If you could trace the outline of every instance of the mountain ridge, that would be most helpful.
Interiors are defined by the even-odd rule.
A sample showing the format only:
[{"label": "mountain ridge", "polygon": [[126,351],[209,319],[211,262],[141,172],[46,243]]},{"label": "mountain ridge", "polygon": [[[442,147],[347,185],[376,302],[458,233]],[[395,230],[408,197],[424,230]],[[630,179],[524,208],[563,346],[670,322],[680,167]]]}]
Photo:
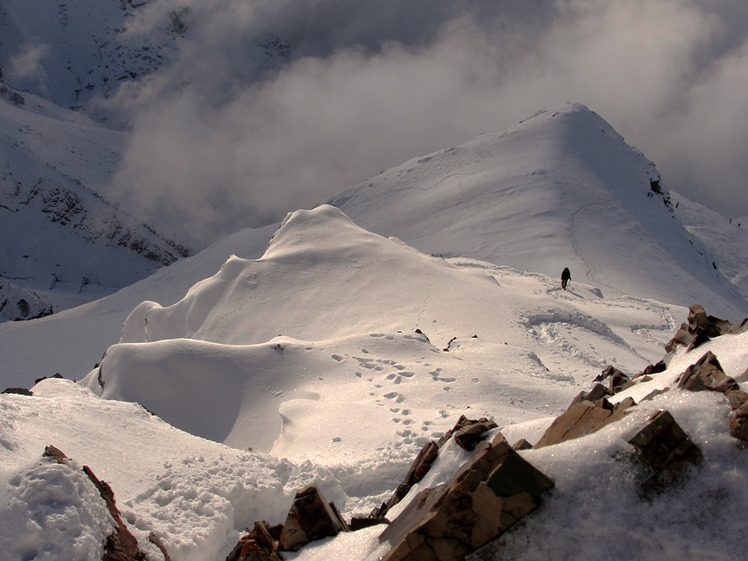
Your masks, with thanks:
[{"label": "mountain ridge", "polygon": [[[423,252],[452,256],[463,255],[524,270],[556,275],[569,264],[573,275],[615,291],[684,303],[708,298],[716,312],[733,316],[746,314],[748,286],[736,287],[711,266],[713,260],[693,246],[692,238],[678,220],[671,197],[653,163],[626,142],[607,122],[583,105],[571,103],[552,111],[542,111],[505,132],[482,136],[473,141],[409,161],[327,199],[363,227],[379,233],[399,237]],[[653,262],[644,275],[632,250],[645,243],[658,253],[657,268]],[[690,278],[683,287],[666,287],[668,277]],[[735,230],[736,245],[745,244],[745,237]],[[730,268],[746,269],[735,260]],[[469,235],[471,231],[480,231],[482,237]]]}]

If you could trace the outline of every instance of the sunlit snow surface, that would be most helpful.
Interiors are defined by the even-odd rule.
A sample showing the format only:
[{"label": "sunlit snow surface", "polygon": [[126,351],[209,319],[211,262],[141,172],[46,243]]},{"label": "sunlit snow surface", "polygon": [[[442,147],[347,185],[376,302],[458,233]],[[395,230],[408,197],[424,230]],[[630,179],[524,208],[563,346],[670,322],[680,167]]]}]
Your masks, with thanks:
[{"label": "sunlit snow surface", "polygon": [[[0,395],[0,550],[9,559],[96,559],[110,526],[99,498],[84,489],[79,467],[86,465],[111,485],[127,522],[153,560],[162,558],[147,538],[150,531],[161,537],[174,560],[222,560],[253,521],[283,522],[295,491],[313,480],[346,516],[365,515],[390,497],[422,445],[451,428],[460,416],[493,418],[511,443],[523,437],[535,443],[551,420],[609,364],[632,374],[663,358],[663,347],[687,316],[686,308],[598,284],[573,267],[571,287],[564,292],[556,276],[463,257],[425,254],[395,238],[382,237],[364,229],[335,207],[324,205],[313,210],[292,212],[279,228],[242,232],[109,298],[25,325],[0,326],[6,385],[24,385],[59,368],[79,381],[48,379],[33,386],[34,396]],[[728,434],[729,405],[721,394],[671,391],[642,404],[623,420],[583,439],[521,454],[557,482],[540,509],[524,525],[502,538],[501,559],[740,559],[746,457]],[[683,485],[647,502],[638,497],[639,470],[626,440],[659,408],[667,408],[704,453],[705,460]],[[616,397],[640,399],[656,388],[673,387],[678,374],[712,349],[730,376],[739,377],[748,367],[748,334],[724,336],[692,352],[674,355],[668,370]],[[374,561],[386,550],[373,529],[320,542],[286,558]],[[413,491],[446,481],[467,456],[449,443],[427,478]],[[70,466],[58,466],[40,455],[52,443],[72,458]],[[639,248],[642,262],[657,262],[646,245]],[[688,295],[675,278],[670,281],[680,296]]]}]

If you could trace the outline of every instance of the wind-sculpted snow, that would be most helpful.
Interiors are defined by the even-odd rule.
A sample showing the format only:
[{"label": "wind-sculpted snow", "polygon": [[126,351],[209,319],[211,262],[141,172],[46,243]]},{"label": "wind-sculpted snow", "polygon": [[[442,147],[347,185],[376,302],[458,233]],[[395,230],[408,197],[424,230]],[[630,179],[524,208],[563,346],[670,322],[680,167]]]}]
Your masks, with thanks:
[{"label": "wind-sculpted snow", "polygon": [[[468,259],[449,260],[424,255],[398,241],[364,231],[330,205],[290,214],[274,235],[262,259],[230,258],[215,275],[194,285],[182,300],[165,308],[154,302],[144,302],[129,315],[119,344],[114,346],[83,382],[100,396],[137,402],[186,432],[239,448],[249,447],[287,457],[304,457],[323,449],[334,451],[355,442],[371,454],[399,463],[450,427],[453,416],[466,408],[502,419],[531,418],[559,412],[593,374],[609,362],[633,370],[660,356],[662,345],[670,335],[666,306],[656,315],[629,310],[616,320],[616,303],[609,302],[594,289],[578,283],[574,291],[562,291],[543,275],[526,276],[508,268]],[[634,316],[640,324],[661,321],[659,348],[625,327]],[[365,417],[375,421],[368,425],[348,422],[351,403]],[[527,404],[544,394],[543,407],[527,408]]]}]

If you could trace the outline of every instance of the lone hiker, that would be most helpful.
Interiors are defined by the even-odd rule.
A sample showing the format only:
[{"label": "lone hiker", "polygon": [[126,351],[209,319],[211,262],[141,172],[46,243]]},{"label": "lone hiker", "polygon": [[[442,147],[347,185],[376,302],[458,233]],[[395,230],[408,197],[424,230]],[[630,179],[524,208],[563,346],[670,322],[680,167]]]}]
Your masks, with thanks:
[{"label": "lone hiker", "polygon": [[562,272],[561,277],[561,284],[563,289],[566,290],[568,281],[572,278],[571,277],[570,271],[568,267],[565,267]]}]

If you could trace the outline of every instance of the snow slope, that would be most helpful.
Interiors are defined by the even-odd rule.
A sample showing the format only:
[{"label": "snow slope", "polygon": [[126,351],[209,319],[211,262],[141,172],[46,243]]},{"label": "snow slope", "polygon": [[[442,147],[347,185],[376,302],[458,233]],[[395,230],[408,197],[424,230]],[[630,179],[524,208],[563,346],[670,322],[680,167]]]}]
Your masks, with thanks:
[{"label": "snow slope", "polygon": [[[33,95],[23,94],[24,104],[18,104],[0,94],[0,236],[3,242],[0,257],[0,276],[5,287],[34,291],[47,308],[53,306],[55,311],[98,298],[137,281],[187,254],[187,250],[163,238],[135,217],[125,214],[103,197],[128,135],[102,127],[82,115],[61,109]],[[8,309],[0,311],[0,320],[24,319],[23,315],[7,315]],[[13,302],[18,298],[3,294]]]},{"label": "snow slope", "polygon": [[[466,258],[443,258],[424,255],[398,241],[366,232],[331,205],[289,215],[260,259],[229,258],[218,272],[194,285],[183,298],[166,307],[151,301],[135,307],[125,323],[121,339],[81,384],[49,378],[34,386],[34,396],[0,395],[0,469],[7,484],[0,489],[0,542],[9,559],[97,559],[109,525],[98,498],[87,492],[77,468],[85,464],[112,486],[128,523],[152,559],[162,558],[146,538],[151,531],[161,538],[175,561],[223,559],[244,529],[257,519],[282,522],[295,490],[314,480],[347,517],[368,512],[392,494],[419,448],[451,427],[460,415],[493,417],[511,442],[523,436],[534,443],[554,416],[609,363],[632,373],[664,356],[662,346],[685,316],[686,309],[632,296],[605,296],[594,286],[579,281],[563,292],[554,278]],[[638,559],[733,559],[742,550],[739,509],[746,499],[746,458],[726,431],[729,408],[721,395],[674,390],[636,408],[628,418],[588,437],[522,454],[557,483],[537,515],[502,539],[501,559],[577,558],[584,560],[632,556]],[[649,503],[638,497],[638,473],[625,440],[657,409],[667,407],[708,458],[684,485]],[[640,399],[655,388],[673,387],[676,376],[708,350],[716,352],[729,376],[740,377],[748,363],[747,334],[722,337],[688,354],[681,349],[664,372],[616,397]],[[285,559],[373,561],[384,551],[376,528],[319,542]],[[420,488],[447,480],[466,456],[466,452],[449,445]],[[71,468],[39,458],[46,444],[54,444],[74,460]],[[196,275],[199,260],[192,257],[166,270],[192,264]],[[490,549],[480,559],[499,559]]]},{"label": "snow slope", "polygon": [[[737,317],[748,313],[745,252],[748,238],[735,227],[726,235],[696,239],[676,211],[653,163],[623,140],[605,120],[581,104],[568,104],[553,111],[542,111],[503,133],[483,135],[474,141],[404,163],[329,199],[362,227],[387,236],[396,236],[423,252],[447,256],[460,255],[559,277],[562,268],[569,265],[573,279],[592,283],[604,291],[636,295],[686,305],[698,300],[718,314]],[[700,224],[728,222],[710,211]]]}]

